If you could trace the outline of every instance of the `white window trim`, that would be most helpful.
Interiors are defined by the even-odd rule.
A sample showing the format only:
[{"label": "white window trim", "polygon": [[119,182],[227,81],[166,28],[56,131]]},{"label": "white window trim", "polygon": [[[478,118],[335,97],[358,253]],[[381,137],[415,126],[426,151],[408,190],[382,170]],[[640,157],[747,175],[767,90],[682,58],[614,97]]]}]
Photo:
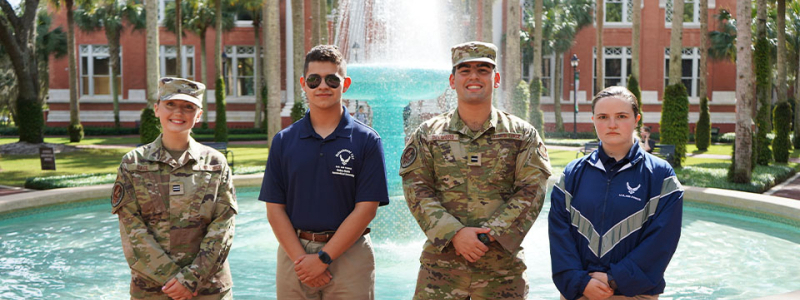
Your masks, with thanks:
[{"label": "white window trim", "polygon": [[[621,27],[632,27],[632,22],[627,21],[629,15],[633,13],[630,11],[628,11],[628,3],[635,0],[611,0],[620,2],[613,2],[622,4],[622,11],[621,15],[622,21],[620,22],[609,22],[605,20],[604,21],[604,27],[616,28]],[[604,3],[604,19],[608,16],[607,12],[607,8],[610,0],[606,0]]]},{"label": "white window trim", "polygon": [[[699,6],[699,0],[684,0],[684,2],[689,1],[693,1],[694,7],[694,14],[692,22],[683,22],[684,28],[700,28],[700,23],[699,18],[701,10]],[[667,20],[667,10],[666,5],[667,1],[673,1],[671,0],[660,0],[660,7],[664,9],[665,14],[664,16],[665,24],[665,28],[670,29],[672,28],[672,22]],[[703,11],[708,14],[708,9],[713,9],[715,6],[714,0],[709,0],[709,8]]]},{"label": "white window trim", "polygon": [[[691,100],[692,99],[697,97],[696,93],[698,90],[698,78],[699,80],[698,68],[700,59],[700,55],[698,47],[691,47],[687,48],[683,48],[681,59],[692,59],[692,73],[691,78],[687,78],[681,77],[681,80],[686,79],[691,79],[691,90],[687,91],[689,96]],[[665,78],[665,83],[669,78],[669,70],[665,68],[667,68],[666,60],[670,58],[669,51],[669,47],[667,47],[664,52]]]},{"label": "white window trim", "polygon": [[[78,87],[79,85],[79,99],[84,100],[103,100],[112,99],[112,95],[94,95],[94,58],[110,57],[108,45],[99,45],[85,44],[83,45],[79,45],[79,61],[81,63],[83,57],[88,57],[86,66],[80,63],[79,70]],[[119,62],[120,66],[120,73],[118,76],[120,83],[118,94],[122,97],[123,85],[122,74],[124,74],[122,60],[123,55],[122,46],[120,46],[120,58]],[[83,87],[83,68],[87,68],[88,83],[88,87]],[[109,61],[109,83],[114,84],[111,80],[112,69]],[[86,88],[90,89],[88,94],[84,94],[84,89]],[[111,85],[108,90],[112,90]],[[106,51],[102,51],[104,47]]]},{"label": "white window trim", "polygon": [[[555,61],[554,63],[555,58],[555,54],[548,54],[542,56],[542,60],[549,59],[550,70],[551,74],[547,77],[544,77],[544,74],[542,74],[542,82],[545,78],[549,78],[550,84],[550,95],[541,94],[542,100],[552,99],[553,94],[554,80],[554,68],[557,67]],[[533,74],[534,68],[533,69],[534,64],[531,63],[524,67],[523,74],[526,70],[529,75],[526,79],[523,75],[523,80],[527,81],[531,80]],[[543,83],[544,86],[544,81]]]},{"label": "white window trim", "polygon": [[[632,60],[631,53],[631,48],[622,46],[619,47],[609,46],[604,47],[603,66],[604,74],[606,70],[605,59],[621,59],[621,75],[620,86],[627,86],[627,77],[631,73],[629,69],[630,67],[627,63],[628,58]],[[594,90],[596,82],[596,68],[594,62],[592,68],[592,91]],[[617,48],[621,48],[620,54],[609,54],[607,49]],[[597,59],[596,52],[596,46],[593,52],[593,62]],[[603,77],[604,81],[608,79],[608,77],[604,75]]]},{"label": "white window trim", "polygon": [[[197,62],[194,58],[194,45],[182,45],[182,56],[181,69],[179,77],[186,78],[190,77],[196,79],[196,74],[188,74],[188,59],[192,57],[192,63]],[[160,69],[159,71],[162,78],[166,76],[166,58],[176,58],[177,56],[176,52],[167,53],[166,48],[169,47],[175,48],[175,45],[160,45],[159,49]],[[193,72],[196,68],[192,68]]]},{"label": "white window trim", "polygon": [[[231,78],[226,84],[230,89],[231,93],[226,95],[226,97],[231,97],[239,99],[255,99],[255,95],[247,95],[239,96],[238,93],[236,82],[239,76],[238,73],[238,68],[234,67],[237,63],[238,58],[255,58],[255,53],[256,49],[261,48],[250,45],[240,45],[238,46],[226,46],[224,52],[227,57],[231,59],[231,66],[227,66],[231,69],[231,77],[234,82],[230,82]],[[238,47],[246,47],[253,48],[253,54],[245,53],[238,53]],[[252,76],[254,81],[256,76]],[[255,59],[254,60],[254,64],[257,63]],[[254,93],[258,93],[257,89]],[[223,58],[223,64],[225,61]]]}]

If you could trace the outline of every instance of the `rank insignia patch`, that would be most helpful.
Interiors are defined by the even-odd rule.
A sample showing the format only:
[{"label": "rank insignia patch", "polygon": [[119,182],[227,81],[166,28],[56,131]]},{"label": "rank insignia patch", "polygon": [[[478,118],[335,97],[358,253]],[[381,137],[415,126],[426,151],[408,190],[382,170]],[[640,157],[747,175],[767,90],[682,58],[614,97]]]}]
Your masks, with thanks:
[{"label": "rank insignia patch", "polygon": [[113,188],[112,194],[112,198],[111,202],[113,207],[117,207],[121,202],[124,196],[125,192],[125,190],[121,182],[116,182]]},{"label": "rank insignia patch", "polygon": [[414,163],[417,157],[417,151],[415,147],[413,146],[408,146],[404,151],[401,157],[401,166],[402,168],[406,168],[410,166],[410,165]]}]

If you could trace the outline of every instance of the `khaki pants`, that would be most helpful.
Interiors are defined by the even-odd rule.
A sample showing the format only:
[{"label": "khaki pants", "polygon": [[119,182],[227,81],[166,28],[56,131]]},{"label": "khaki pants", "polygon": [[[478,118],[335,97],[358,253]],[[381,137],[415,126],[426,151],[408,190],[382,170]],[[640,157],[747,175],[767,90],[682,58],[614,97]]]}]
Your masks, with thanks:
[{"label": "khaki pants", "polygon": [[[638,295],[633,297],[629,297],[617,295],[611,297],[606,299],[607,300],[623,300],[627,299],[638,300],[656,300],[660,297],[657,295]],[[589,298],[585,297],[581,297],[577,299],[580,300],[586,300]],[[562,296],[561,295],[561,300],[565,300],[567,299]]]},{"label": "khaki pants", "polygon": [[[316,299],[321,300],[339,299],[356,300],[374,300],[375,262],[371,242],[369,235],[363,235],[354,244],[330,265],[328,269],[333,277],[329,283],[321,287],[315,288],[308,287],[299,280],[294,270],[294,263],[280,246],[278,249],[278,259],[276,276],[277,298],[283,300],[287,299],[308,300]],[[316,242],[299,239],[307,254],[318,253],[326,243]]]}]

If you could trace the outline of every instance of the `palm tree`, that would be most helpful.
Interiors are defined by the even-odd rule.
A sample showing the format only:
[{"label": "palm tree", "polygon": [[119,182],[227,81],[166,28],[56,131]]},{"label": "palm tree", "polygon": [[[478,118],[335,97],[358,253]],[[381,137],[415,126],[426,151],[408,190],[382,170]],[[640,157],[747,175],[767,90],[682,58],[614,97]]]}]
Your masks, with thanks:
[{"label": "palm tree", "polygon": [[596,32],[596,43],[595,54],[596,58],[595,63],[596,75],[595,89],[594,93],[597,93],[605,87],[604,78],[604,63],[603,56],[604,52],[603,45],[603,35],[604,13],[604,0],[597,0],[595,8]]},{"label": "palm tree", "polygon": [[319,17],[320,15],[320,4],[319,2],[324,0],[310,0],[311,28],[311,46],[320,44],[320,32],[321,22]]},{"label": "palm tree", "polygon": [[329,39],[328,28],[327,17],[328,13],[327,0],[319,0],[319,17],[318,21],[320,28],[319,36],[320,44],[329,44]]},{"label": "palm tree", "polygon": [[[299,0],[291,0],[292,16],[292,22],[293,26],[292,30],[293,34],[293,67],[295,80],[303,75],[304,77],[303,70],[305,51],[305,31],[304,12],[303,1]],[[299,84],[297,82],[293,85],[294,97],[294,101],[299,102],[303,101],[302,94],[302,90]]]},{"label": "palm tree", "polygon": [[[44,104],[46,98],[49,90],[49,57],[52,53],[57,59],[67,55],[66,40],[66,35],[60,27],[50,30],[52,19],[49,13],[44,10],[40,10],[37,23],[36,50],[38,68],[39,86],[39,103]],[[2,56],[8,56],[3,53]]]},{"label": "palm tree", "polygon": [[684,18],[682,17],[684,14],[684,5],[683,0],[673,0],[672,24],[670,43],[670,54],[669,77],[669,85],[681,84],[682,50],[683,50],[682,43],[682,35]]},{"label": "palm tree", "polygon": [[36,49],[35,45],[36,33],[38,0],[27,0],[22,5],[22,14],[18,15],[7,0],[1,0],[0,7],[3,15],[0,19],[0,42],[11,60],[18,84],[17,105],[17,116],[16,120],[19,127],[20,142],[37,143],[43,143],[43,134],[44,122],[42,114],[42,107],[39,101],[38,88],[38,71],[36,65]]},{"label": "palm tree", "polygon": [[175,0],[173,4],[175,11],[175,16],[173,24],[175,24],[176,42],[176,68],[177,74],[182,74],[182,44],[183,28],[182,9],[181,0]]},{"label": "palm tree", "polygon": [[481,30],[482,34],[481,41],[491,43],[493,38],[492,29],[493,20],[492,15],[492,8],[493,0],[482,0],[482,19]]},{"label": "palm tree", "polygon": [[120,91],[117,79],[120,74],[120,38],[123,28],[123,18],[126,18],[133,26],[133,30],[139,30],[145,27],[144,11],[141,5],[131,1],[120,2],[119,0],[100,0],[93,3],[86,3],[80,6],[75,12],[75,21],[79,28],[85,31],[95,31],[103,28],[109,45],[109,60],[111,71],[111,80],[112,86],[111,91],[113,102],[115,129],[120,127],[119,108],[119,97]]},{"label": "palm tree", "polygon": [[794,145],[795,149],[800,149],[800,105],[796,105],[800,102],[800,2],[796,1],[792,1],[789,5],[788,15],[790,20],[789,24],[790,34],[787,39],[787,43],[793,51],[793,56],[795,59],[793,66],[795,66],[795,74],[794,97],[795,101],[794,110],[794,140]]},{"label": "palm tree", "polygon": [[700,44],[699,51],[700,53],[698,87],[698,95],[700,98],[707,97],[707,72],[708,45],[708,0],[700,0],[699,3],[700,10],[699,14],[700,20]]},{"label": "palm tree", "polygon": [[640,47],[641,15],[641,1],[633,0],[633,9],[631,18],[632,24],[632,31],[631,54],[631,74],[637,81],[640,79],[639,74]]},{"label": "palm tree", "polygon": [[[200,40],[200,61],[202,80],[197,80],[209,87],[214,80],[208,74],[208,65],[206,60],[207,54],[207,32],[208,28],[213,27],[216,14],[215,10],[211,5],[211,0],[185,0],[181,2],[182,10],[181,17],[186,30],[199,36]],[[228,31],[234,27],[234,13],[231,8],[226,6],[222,16],[222,31]],[[165,12],[165,19],[170,20],[175,18],[174,9],[167,8]],[[173,22],[166,22],[165,25],[167,30],[174,33],[177,32]],[[204,128],[207,128],[209,113],[203,113]],[[206,90],[206,96],[203,102],[203,109],[206,110],[208,96]]]},{"label": "palm tree", "polygon": [[737,70],[736,83],[736,130],[735,151],[734,155],[732,181],[742,183],[750,183],[751,177],[752,133],[750,127],[752,122],[751,111],[753,83],[751,39],[751,0],[737,0],[736,9],[736,18],[739,20],[736,25],[737,31],[737,38],[736,45],[737,55],[736,66]]},{"label": "palm tree", "polygon": [[263,12],[265,23],[264,37],[266,57],[266,61],[265,76],[267,79],[268,99],[267,104],[267,131],[269,140],[267,144],[271,144],[273,138],[281,128],[281,123],[280,112],[281,106],[280,91],[281,85],[280,58],[280,32],[279,21],[280,23],[279,5],[278,1],[268,1],[263,7]]},{"label": "palm tree", "polygon": [[147,105],[142,111],[140,119],[140,142],[143,144],[153,142],[160,132],[160,124],[153,111],[153,105],[157,102],[158,96],[158,84],[160,73],[159,44],[158,11],[158,0],[145,0],[146,38],[146,63],[146,83]]},{"label": "palm tree", "polygon": [[717,61],[729,60],[731,62],[736,62],[736,39],[737,29],[736,20],[727,9],[721,9],[717,15],[715,15],[717,30],[708,33],[709,36],[710,46],[708,50],[708,55],[712,60]]},{"label": "palm tree", "polygon": [[505,20],[506,24],[505,40],[504,63],[505,70],[504,79],[504,97],[505,108],[510,110],[513,106],[511,102],[513,99],[513,92],[521,80],[521,66],[520,37],[520,5],[519,1],[506,1],[506,10],[507,16]]},{"label": "palm tree", "polygon": [[[70,102],[70,124],[68,128],[70,142],[79,142],[83,137],[83,128],[80,122],[80,112],[78,98],[77,79],[78,73],[76,60],[74,35],[74,19],[73,8],[75,5],[75,0],[63,0],[66,11],[68,34],[67,32],[68,63],[69,77],[68,75]],[[50,0],[50,3],[57,9],[61,6],[61,0]]]},{"label": "palm tree", "polygon": [[255,53],[254,63],[255,101],[256,110],[255,108],[254,127],[257,128],[261,128],[262,122],[262,114],[264,110],[262,106],[262,87],[261,70],[263,65],[261,51],[262,46],[260,42],[260,30],[262,22],[262,7],[264,2],[261,0],[235,0],[234,4],[238,4],[239,8],[248,12],[252,17],[252,22],[254,30],[254,48],[256,49]]},{"label": "palm tree", "polygon": [[[531,103],[536,105],[529,105],[529,111],[528,115],[532,118],[540,109],[541,88],[542,64],[542,39],[543,41],[542,30],[543,0],[534,0],[534,10],[532,24],[534,24],[533,45],[533,75],[530,83],[528,84],[532,87],[530,91],[531,95]],[[544,133],[544,128],[539,128],[540,132]]]},{"label": "palm tree", "polygon": [[777,97],[779,103],[787,101],[787,95],[786,56],[786,5],[785,0],[777,0],[777,65],[778,93]]}]

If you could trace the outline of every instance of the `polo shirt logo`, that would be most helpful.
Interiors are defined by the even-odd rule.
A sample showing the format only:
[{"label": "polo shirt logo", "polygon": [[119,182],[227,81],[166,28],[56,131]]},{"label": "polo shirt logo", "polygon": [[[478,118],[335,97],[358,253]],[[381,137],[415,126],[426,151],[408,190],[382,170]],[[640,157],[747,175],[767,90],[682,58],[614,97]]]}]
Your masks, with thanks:
[{"label": "polo shirt logo", "polygon": [[350,177],[354,177],[354,174],[352,172],[352,167],[348,166],[349,162],[354,158],[353,152],[347,149],[343,149],[339,151],[334,155],[340,159],[341,165],[335,165],[335,169],[332,172],[333,175],[346,176]]}]

